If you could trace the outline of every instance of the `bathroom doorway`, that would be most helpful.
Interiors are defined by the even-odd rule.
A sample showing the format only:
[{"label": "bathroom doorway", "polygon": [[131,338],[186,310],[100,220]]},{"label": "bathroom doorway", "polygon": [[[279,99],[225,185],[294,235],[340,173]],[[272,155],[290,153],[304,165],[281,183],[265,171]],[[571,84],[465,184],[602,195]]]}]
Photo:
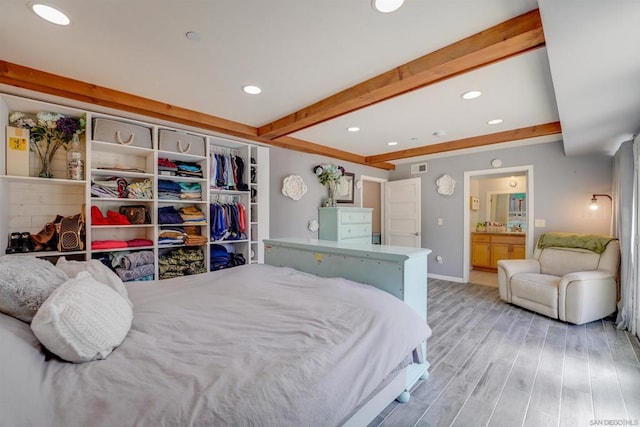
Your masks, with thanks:
[{"label": "bathroom doorway", "polygon": [[468,202],[465,207],[464,220],[463,281],[493,286],[497,286],[497,259],[524,258],[532,252],[533,220],[533,165],[522,166],[465,172],[465,198]]},{"label": "bathroom doorway", "polygon": [[384,215],[382,207],[384,206],[384,198],[383,183],[387,181],[386,179],[379,178],[362,175],[359,180],[356,181],[356,186],[360,192],[361,207],[372,208],[372,244],[381,244],[383,238],[382,234]]}]

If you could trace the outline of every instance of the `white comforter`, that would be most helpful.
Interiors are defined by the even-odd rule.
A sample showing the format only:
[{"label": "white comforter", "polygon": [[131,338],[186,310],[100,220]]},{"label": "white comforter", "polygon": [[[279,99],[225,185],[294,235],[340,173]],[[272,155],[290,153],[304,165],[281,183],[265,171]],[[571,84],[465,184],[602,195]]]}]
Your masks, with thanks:
[{"label": "white comforter", "polygon": [[383,291],[342,279],[326,279],[293,270],[265,265],[249,265],[197,276],[128,285],[129,295],[134,304],[133,326],[123,344],[105,360],[76,365],[52,360],[43,365],[42,390],[48,401],[41,409],[51,413],[43,416],[57,426],[336,426],[415,348],[431,334],[429,328],[411,308]]}]

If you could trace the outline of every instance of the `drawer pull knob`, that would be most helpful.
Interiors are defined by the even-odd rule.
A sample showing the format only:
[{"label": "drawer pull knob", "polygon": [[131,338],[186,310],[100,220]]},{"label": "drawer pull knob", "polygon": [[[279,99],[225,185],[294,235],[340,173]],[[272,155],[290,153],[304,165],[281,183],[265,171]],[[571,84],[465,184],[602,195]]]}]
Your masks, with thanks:
[{"label": "drawer pull knob", "polygon": [[133,143],[135,135],[134,133],[131,133],[130,137],[125,141],[122,140],[121,136],[120,131],[116,131],[116,138],[118,142],[119,143],[123,145],[130,145]]}]

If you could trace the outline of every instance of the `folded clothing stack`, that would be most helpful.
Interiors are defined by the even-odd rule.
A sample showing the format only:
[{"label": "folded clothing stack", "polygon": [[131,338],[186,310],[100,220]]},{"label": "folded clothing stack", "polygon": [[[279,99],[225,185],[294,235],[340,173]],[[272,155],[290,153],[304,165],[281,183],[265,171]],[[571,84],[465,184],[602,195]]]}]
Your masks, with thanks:
[{"label": "folded clothing stack", "polygon": [[160,230],[158,240],[158,245],[179,245],[184,244],[188,236],[182,228],[178,227],[169,228]]},{"label": "folded clothing stack", "polygon": [[155,272],[155,257],[153,251],[142,250],[125,254],[120,253],[115,271],[122,280],[126,281],[152,280]]},{"label": "folded clothing stack", "polygon": [[200,246],[205,245],[208,241],[206,237],[207,236],[205,236],[190,234],[191,235],[187,235],[187,237],[185,241],[185,245],[190,246]]},{"label": "folded clothing stack", "polygon": [[130,183],[125,178],[114,176],[109,177],[94,177],[91,186],[91,193],[92,197],[101,198],[118,198],[141,199],[153,199],[152,183],[150,179],[145,179]]},{"label": "folded clothing stack", "polygon": [[200,183],[175,182],[170,180],[158,179],[158,198],[162,200],[202,200],[202,187]]},{"label": "folded clothing stack", "polygon": [[183,223],[183,219],[179,212],[172,206],[162,207],[158,208],[158,220],[160,224],[179,224]]},{"label": "folded clothing stack", "polygon": [[124,178],[113,176],[109,177],[94,177],[91,186],[91,193],[92,197],[105,198],[127,198],[127,191],[128,183]]},{"label": "folded clothing stack", "polygon": [[180,182],[179,185],[181,190],[180,195],[180,199],[195,200],[202,200],[202,188],[200,183],[192,183]]},{"label": "folded clothing stack", "polygon": [[128,191],[127,197],[130,199],[153,199],[152,183],[150,179],[145,179],[137,182],[130,183],[127,189]]},{"label": "folded clothing stack", "polygon": [[165,200],[179,200],[181,193],[181,187],[179,183],[170,180],[158,179],[158,199]]},{"label": "folded clothing stack", "polygon": [[178,176],[198,178],[202,178],[203,174],[201,166],[198,164],[193,162],[179,161],[174,161],[178,168],[177,173]]},{"label": "folded clothing stack", "polygon": [[178,170],[178,168],[176,164],[167,158],[158,158],[158,171],[159,171],[161,175],[168,175],[175,176]]},{"label": "folded clothing stack", "polygon": [[212,244],[210,247],[210,270],[213,271],[245,264],[246,261],[243,255],[239,253],[233,253],[232,250],[228,250],[225,246],[217,244]]},{"label": "folded clothing stack", "polygon": [[191,225],[206,225],[206,216],[198,207],[194,206],[187,206],[179,209],[179,213],[183,221],[183,223]]},{"label": "folded clothing stack", "polygon": [[159,277],[162,279],[202,273],[206,272],[204,257],[204,253],[201,248],[191,248],[183,247],[181,248],[173,249],[159,256],[158,260],[159,266]]},{"label": "folded clothing stack", "polygon": [[112,249],[132,247],[142,247],[153,246],[153,241],[148,239],[136,238],[125,241],[123,240],[93,240],[91,243],[91,250],[108,249]]}]

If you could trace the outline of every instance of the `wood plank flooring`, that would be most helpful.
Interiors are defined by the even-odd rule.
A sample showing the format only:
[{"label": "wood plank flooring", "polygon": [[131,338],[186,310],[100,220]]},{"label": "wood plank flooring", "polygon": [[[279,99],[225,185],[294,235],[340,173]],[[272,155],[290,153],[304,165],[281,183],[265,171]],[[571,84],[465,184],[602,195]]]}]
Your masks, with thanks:
[{"label": "wood plank flooring", "polygon": [[640,425],[640,344],[636,337],[625,331],[617,330],[611,318],[578,326],[551,319],[500,301],[497,288],[472,284],[462,284],[439,280],[428,280],[428,322],[434,333],[428,342],[429,377],[415,386],[409,402],[404,404],[393,402],[371,423],[369,427],[414,426],[434,427],[445,426],[533,426]]}]

